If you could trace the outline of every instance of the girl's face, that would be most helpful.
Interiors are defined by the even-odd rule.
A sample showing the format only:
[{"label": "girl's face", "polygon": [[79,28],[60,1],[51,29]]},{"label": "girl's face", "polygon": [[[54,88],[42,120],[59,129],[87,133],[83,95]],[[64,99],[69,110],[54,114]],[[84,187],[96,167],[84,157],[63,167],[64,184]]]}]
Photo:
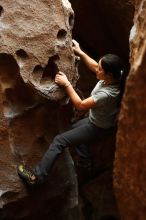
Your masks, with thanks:
[{"label": "girl's face", "polygon": [[96,70],[96,78],[100,80],[105,80],[106,79],[106,75],[107,75],[103,69],[101,65],[101,58],[98,63],[98,66]]}]

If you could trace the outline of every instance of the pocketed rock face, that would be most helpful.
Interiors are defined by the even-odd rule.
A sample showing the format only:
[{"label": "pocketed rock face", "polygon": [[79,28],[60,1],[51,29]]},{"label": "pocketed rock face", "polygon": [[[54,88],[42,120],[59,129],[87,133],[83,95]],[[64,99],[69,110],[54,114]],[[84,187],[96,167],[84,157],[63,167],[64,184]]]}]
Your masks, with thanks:
[{"label": "pocketed rock face", "polygon": [[146,177],[145,173],[146,161],[146,113],[145,115],[146,107],[146,27],[146,0],[141,1],[136,1],[136,11],[134,21],[134,25],[131,31],[130,39],[131,51],[131,68],[126,84],[126,88],[122,104],[122,107],[120,115],[119,126],[117,141],[117,148],[115,166],[115,179],[114,183],[116,192],[117,199],[122,220],[129,220],[133,219],[146,220]]},{"label": "pocketed rock face", "polygon": [[71,39],[71,33],[74,21],[74,13],[68,0],[58,0],[54,1],[50,0],[25,2],[23,0],[9,1],[0,0],[0,24],[1,34],[0,38],[1,44],[0,49],[1,53],[11,54],[16,60],[20,69],[20,73],[25,81],[35,87],[36,90],[47,98],[50,99],[56,100],[63,96],[63,93],[54,82],[55,75],[58,70],[66,73],[70,81],[75,84],[77,77],[75,65],[75,59],[71,48],[72,44]]},{"label": "pocketed rock face", "polygon": [[77,190],[76,177],[72,162],[70,155],[67,150],[60,157],[50,173],[49,178],[45,185],[33,190],[27,189],[16,173],[16,165],[22,162],[32,166],[36,164],[43,155],[55,135],[64,130],[70,119],[68,106],[63,105],[65,94],[62,88],[56,85],[54,81],[55,75],[58,70],[65,72],[74,86],[78,77],[76,70],[75,60],[73,52],[71,48],[71,32],[73,25],[74,16],[69,2],[65,0],[22,1],[21,0],[11,1],[0,0],[0,103],[0,165],[1,169],[0,174],[0,220],[7,220],[21,219],[28,220],[52,219],[59,220],[77,218],[75,210],[77,206]]}]

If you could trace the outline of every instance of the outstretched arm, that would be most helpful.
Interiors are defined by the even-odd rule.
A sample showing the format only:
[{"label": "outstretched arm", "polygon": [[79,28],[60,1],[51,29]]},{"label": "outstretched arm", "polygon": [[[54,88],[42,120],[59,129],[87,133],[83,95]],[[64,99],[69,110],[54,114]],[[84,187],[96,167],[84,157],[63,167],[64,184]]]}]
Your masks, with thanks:
[{"label": "outstretched arm", "polygon": [[81,99],[76,92],[69,81],[64,73],[60,72],[56,75],[55,80],[55,82],[60,85],[64,87],[73,104],[76,109],[81,110],[87,110],[95,106],[96,103],[94,101],[92,97],[90,97],[84,100],[81,100]]},{"label": "outstretched arm", "polygon": [[98,63],[93,59],[86,54],[86,53],[82,51],[78,42],[74,40],[72,40],[73,44],[73,49],[76,54],[80,56],[80,57],[89,69],[93,71],[94,72],[96,72],[97,66],[98,68]]}]

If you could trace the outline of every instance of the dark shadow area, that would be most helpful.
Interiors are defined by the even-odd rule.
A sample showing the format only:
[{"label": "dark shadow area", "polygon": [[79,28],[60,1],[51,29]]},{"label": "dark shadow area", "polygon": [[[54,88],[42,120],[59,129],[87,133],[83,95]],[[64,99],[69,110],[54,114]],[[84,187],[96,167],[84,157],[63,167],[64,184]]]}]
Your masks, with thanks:
[{"label": "dark shadow area", "polygon": [[72,28],[74,24],[74,15],[72,14],[70,14],[69,19],[69,24]]},{"label": "dark shadow area", "polygon": [[67,33],[66,30],[63,29],[59,30],[59,31],[57,35],[57,39],[61,41],[65,41]]},{"label": "dark shadow area", "polygon": [[3,105],[4,109],[3,110],[6,117],[13,117],[22,112],[28,107],[32,106],[33,105],[35,101],[34,97],[34,93],[30,87],[26,84],[24,82],[20,74],[20,70],[18,65],[16,61],[12,55],[4,53],[0,53],[0,83],[2,91],[3,99]]},{"label": "dark shadow area", "polygon": [[0,8],[0,17],[4,11],[3,7],[1,5]]}]

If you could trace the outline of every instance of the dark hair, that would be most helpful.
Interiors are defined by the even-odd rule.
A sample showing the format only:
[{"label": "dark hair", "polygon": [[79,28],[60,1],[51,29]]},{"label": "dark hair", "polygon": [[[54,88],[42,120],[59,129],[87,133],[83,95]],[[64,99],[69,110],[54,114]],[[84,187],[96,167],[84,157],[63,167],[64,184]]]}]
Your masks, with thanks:
[{"label": "dark hair", "polygon": [[120,81],[124,71],[124,66],[122,61],[120,57],[114,54],[108,54],[104,55],[101,59],[101,65],[106,74],[111,74],[115,80]]}]

